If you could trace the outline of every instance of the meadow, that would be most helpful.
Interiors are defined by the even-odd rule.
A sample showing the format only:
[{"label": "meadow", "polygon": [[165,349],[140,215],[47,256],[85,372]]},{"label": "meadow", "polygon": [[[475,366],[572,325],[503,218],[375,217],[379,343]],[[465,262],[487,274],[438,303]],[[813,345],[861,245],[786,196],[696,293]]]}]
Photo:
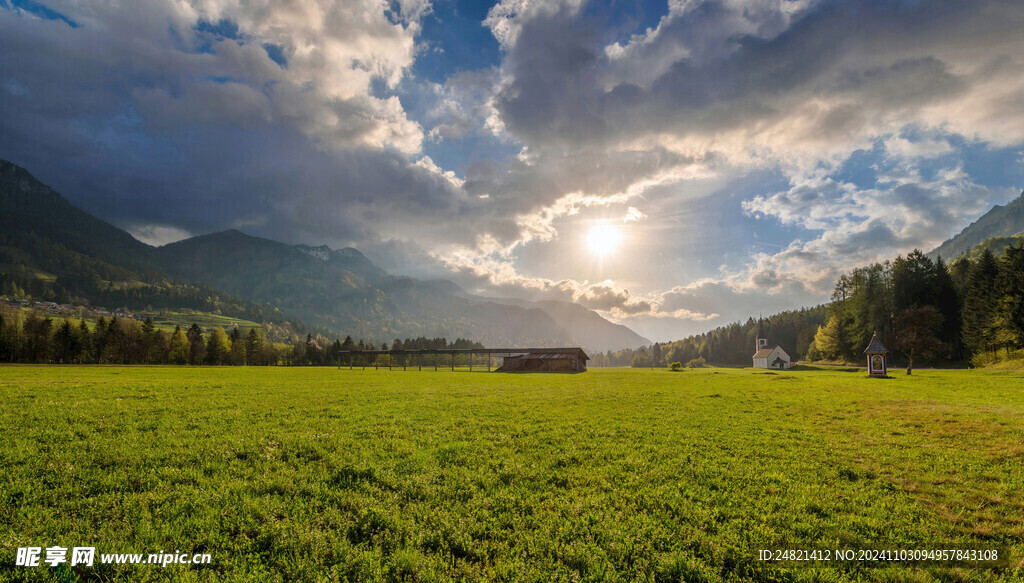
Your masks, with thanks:
[{"label": "meadow", "polygon": [[[841,369],[778,372],[731,369],[657,370],[599,369],[575,375],[317,368],[34,366],[0,366],[0,581],[867,581],[1022,581],[1024,573],[1024,373],[1017,371],[929,371],[881,380]],[[999,568],[919,566],[795,566],[758,562],[755,550],[782,546],[922,548],[953,543],[1010,547],[1010,562]],[[211,565],[14,567],[18,546],[95,546],[98,552],[211,553]]]}]

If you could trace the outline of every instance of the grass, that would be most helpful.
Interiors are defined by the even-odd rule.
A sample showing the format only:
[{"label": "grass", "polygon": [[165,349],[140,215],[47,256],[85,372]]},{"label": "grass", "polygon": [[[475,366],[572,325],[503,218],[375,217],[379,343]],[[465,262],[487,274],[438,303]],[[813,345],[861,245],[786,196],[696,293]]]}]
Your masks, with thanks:
[{"label": "grass", "polygon": [[[153,320],[155,327],[166,332],[172,332],[178,325],[183,330],[187,330],[192,323],[196,323],[205,331],[209,332],[215,327],[222,327],[228,334],[236,324],[243,335],[251,328],[261,328],[261,324],[242,319],[214,314],[197,312],[191,313],[180,313],[174,312],[163,315],[158,315]],[[41,317],[52,319],[57,326],[66,318],[76,324],[83,319],[80,315],[64,316],[40,313]],[[97,318],[91,317],[85,317],[86,325],[91,330],[95,329]],[[20,308],[25,316],[34,311],[32,308]]]},{"label": "grass", "polygon": [[985,369],[998,370],[1024,370],[1024,357],[1022,357],[1003,361],[986,366]]},{"label": "grass", "polygon": [[[598,370],[576,375],[280,368],[88,367],[9,366],[0,368],[0,517],[0,580],[352,581],[1021,581],[1024,531],[1024,373],[1005,371],[915,371],[913,376],[868,380],[862,372],[699,369],[676,373],[660,370]],[[995,569],[930,568],[788,567],[755,561],[754,550],[785,544],[914,547],[959,543],[1011,546],[1011,565]],[[96,545],[98,552],[209,552],[214,563],[201,567],[13,568],[16,547]]]},{"label": "grass", "polygon": [[222,327],[229,333],[233,326],[237,325],[242,333],[247,333],[249,329],[262,327],[257,322],[222,315],[199,312],[170,312],[165,315],[161,314],[152,320],[157,328],[172,331],[179,325],[183,330],[188,328],[192,323],[196,323],[203,329],[208,331],[215,327]]}]

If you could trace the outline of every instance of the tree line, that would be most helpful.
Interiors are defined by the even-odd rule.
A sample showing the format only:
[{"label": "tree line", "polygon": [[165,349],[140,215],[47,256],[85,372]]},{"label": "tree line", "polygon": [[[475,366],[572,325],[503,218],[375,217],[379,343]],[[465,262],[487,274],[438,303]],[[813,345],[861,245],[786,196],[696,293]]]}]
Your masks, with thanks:
[{"label": "tree line", "polygon": [[67,318],[60,320],[44,317],[33,311],[0,313],[0,362],[75,364],[145,364],[274,365],[280,361],[279,347],[268,340],[260,328],[252,328],[245,334],[236,326],[229,332],[216,326],[207,334],[195,322],[185,329],[177,325],[173,331],[158,329],[149,317],[143,322],[128,318],[98,318],[92,327],[84,318],[76,322]]},{"label": "tree line", "polygon": [[[352,351],[399,350],[418,350],[434,348],[484,348],[480,343],[460,338],[451,343],[442,338],[395,339],[390,346],[384,343],[379,346],[360,340],[356,343],[350,336],[333,342],[321,335],[307,334],[306,339],[282,343],[271,342],[261,328],[250,328],[246,333],[236,326],[227,331],[221,327],[212,327],[207,333],[196,323],[170,331],[159,329],[149,317],[143,322],[129,318],[99,317],[92,326],[85,320],[47,318],[35,311],[9,310],[0,313],[0,362],[51,364],[147,364],[264,366],[273,365],[336,366],[347,363]],[[365,356],[358,362],[400,365],[405,364],[405,357]],[[459,355],[458,364],[464,364],[467,356]]]},{"label": "tree line", "polygon": [[745,322],[735,322],[698,335],[693,335],[681,340],[613,352],[597,353],[592,356],[591,366],[654,368],[667,367],[673,363],[693,367],[711,363],[725,365],[750,366],[758,329],[774,344],[782,345],[789,354],[804,354],[809,349],[819,325],[825,322],[827,307],[822,305],[815,307],[783,312],[758,321],[750,318]]},{"label": "tree line", "polygon": [[[293,345],[286,358],[286,364],[294,365],[319,366],[364,365],[403,366],[412,362],[410,355],[357,354],[360,352],[438,349],[462,349],[485,348],[481,343],[459,338],[452,342],[443,337],[427,338],[422,336],[414,339],[394,339],[390,346],[386,342],[378,346],[364,340],[354,341],[349,335],[343,340],[328,341],[322,336],[315,336],[309,333],[304,342],[298,342]],[[433,365],[449,357],[445,355],[424,355],[425,360],[416,361],[417,363]],[[464,364],[468,362],[468,355],[458,355],[456,364]]]},{"label": "tree line", "polygon": [[838,360],[859,361],[872,334],[876,333],[895,354],[896,360],[911,367],[916,360],[946,363],[969,362],[981,366],[1007,359],[1019,358],[1024,344],[1024,248],[1023,244],[1006,247],[1000,259],[987,247],[974,260],[962,256],[948,266],[939,258],[933,261],[918,250],[890,261],[874,264],[843,275],[836,284],[827,321],[817,332],[807,357],[811,360]]},{"label": "tree line", "polygon": [[685,365],[699,358],[715,364],[749,366],[759,328],[770,345],[781,345],[793,358],[816,362],[861,363],[863,352],[875,332],[890,350],[890,363],[911,368],[916,361],[955,365],[969,362],[980,367],[1003,360],[1021,358],[1024,347],[1024,241],[1005,248],[999,257],[988,246],[976,254],[962,256],[948,265],[940,257],[933,260],[919,250],[843,274],[836,283],[830,304],[777,314],[758,322],[751,318],[670,343],[600,355],[599,366],[667,366],[675,361]]}]

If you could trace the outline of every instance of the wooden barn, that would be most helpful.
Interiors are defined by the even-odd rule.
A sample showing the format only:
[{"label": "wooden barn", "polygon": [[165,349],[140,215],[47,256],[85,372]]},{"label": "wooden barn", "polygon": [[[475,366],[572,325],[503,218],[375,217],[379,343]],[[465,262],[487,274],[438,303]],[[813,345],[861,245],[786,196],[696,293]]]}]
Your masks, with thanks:
[{"label": "wooden barn", "polygon": [[570,349],[558,349],[536,350],[520,354],[505,356],[501,367],[496,370],[499,372],[586,372],[586,361],[590,359],[581,348],[572,348]]}]

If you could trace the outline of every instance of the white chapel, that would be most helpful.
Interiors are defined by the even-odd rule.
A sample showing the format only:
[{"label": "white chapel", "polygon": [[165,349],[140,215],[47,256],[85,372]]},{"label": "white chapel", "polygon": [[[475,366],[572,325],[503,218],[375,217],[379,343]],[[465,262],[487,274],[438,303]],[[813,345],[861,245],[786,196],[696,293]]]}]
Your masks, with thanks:
[{"label": "white chapel", "polygon": [[787,369],[791,367],[791,357],[778,345],[768,347],[768,340],[764,337],[760,320],[758,321],[758,331],[756,339],[756,350],[753,356],[753,367],[767,369]]}]

